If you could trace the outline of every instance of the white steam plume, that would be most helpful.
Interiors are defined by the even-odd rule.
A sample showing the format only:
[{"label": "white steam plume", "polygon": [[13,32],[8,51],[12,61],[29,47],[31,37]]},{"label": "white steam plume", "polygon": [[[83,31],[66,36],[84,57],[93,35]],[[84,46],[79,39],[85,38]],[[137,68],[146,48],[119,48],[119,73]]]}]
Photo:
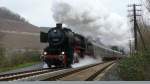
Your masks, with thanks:
[{"label": "white steam plume", "polygon": [[48,68],[48,66],[44,61],[43,64],[43,68]]},{"label": "white steam plume", "polygon": [[86,56],[82,59],[79,59],[79,63],[76,63],[72,65],[72,69],[73,68],[79,67],[91,64],[98,63],[102,62],[101,58],[99,57],[96,59],[93,58],[88,56]]},{"label": "white steam plume", "polygon": [[53,12],[53,18],[54,18],[56,22],[61,22],[69,26],[72,30],[81,34],[85,36],[90,36],[94,39],[100,39],[102,43],[103,43],[106,45],[115,45],[125,47],[127,48],[129,36],[129,28],[127,25],[127,19],[116,14],[117,13],[112,13],[107,10],[105,6],[104,7],[100,1],[101,0],[58,0],[53,2],[52,10]]}]

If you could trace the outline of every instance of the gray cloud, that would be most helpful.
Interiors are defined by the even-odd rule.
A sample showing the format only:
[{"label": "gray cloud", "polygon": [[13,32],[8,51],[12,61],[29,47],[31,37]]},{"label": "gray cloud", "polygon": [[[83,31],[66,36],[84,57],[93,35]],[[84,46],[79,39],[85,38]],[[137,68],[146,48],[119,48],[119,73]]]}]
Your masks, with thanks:
[{"label": "gray cloud", "polygon": [[51,8],[52,0],[1,0],[0,2],[0,6],[6,7],[12,11],[17,13],[24,17],[25,18],[31,23],[38,26],[53,26],[55,25],[55,21],[53,20],[52,15]]}]

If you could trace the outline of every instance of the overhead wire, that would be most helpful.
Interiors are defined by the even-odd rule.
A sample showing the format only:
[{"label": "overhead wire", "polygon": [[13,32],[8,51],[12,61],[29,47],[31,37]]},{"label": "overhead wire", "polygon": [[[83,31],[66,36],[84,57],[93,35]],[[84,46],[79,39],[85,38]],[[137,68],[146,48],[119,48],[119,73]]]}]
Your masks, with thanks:
[{"label": "overhead wire", "polygon": [[[144,19],[143,19],[143,15],[139,14],[139,12],[137,12],[137,11],[140,11],[142,9],[136,11],[137,12],[137,15],[141,15],[141,17],[137,18],[137,23],[136,23],[136,27],[139,34],[140,38],[142,42],[144,49],[146,49],[145,42],[141,31],[139,26],[143,26],[144,28],[146,28],[146,25],[145,26]],[[135,0],[134,0],[134,4],[138,4],[139,5],[140,2],[140,5],[141,5],[141,3],[144,3],[141,0],[136,0],[136,3]],[[139,24],[139,21],[141,21],[141,23]],[[143,5],[143,4],[142,4]],[[141,13],[141,12],[140,12]]]}]

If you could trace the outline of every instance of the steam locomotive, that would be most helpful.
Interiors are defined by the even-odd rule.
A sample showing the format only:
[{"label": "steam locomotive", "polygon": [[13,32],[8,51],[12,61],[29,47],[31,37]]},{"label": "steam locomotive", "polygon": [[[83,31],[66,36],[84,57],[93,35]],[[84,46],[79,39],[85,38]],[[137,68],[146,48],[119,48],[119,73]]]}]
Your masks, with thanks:
[{"label": "steam locomotive", "polygon": [[40,41],[43,43],[47,43],[49,44],[43,51],[41,58],[42,58],[44,62],[46,62],[49,68],[51,68],[53,64],[54,65],[57,67],[71,67],[71,64],[77,63],[79,62],[79,58],[84,58],[85,56],[89,56],[96,59],[96,55],[98,55],[105,59],[114,59],[119,58],[121,57],[121,53],[116,51],[111,50],[97,44],[88,40],[88,39],[81,35],[73,32],[71,29],[63,27],[61,23],[56,24],[56,27],[51,28],[47,33],[43,32],[40,32]]}]

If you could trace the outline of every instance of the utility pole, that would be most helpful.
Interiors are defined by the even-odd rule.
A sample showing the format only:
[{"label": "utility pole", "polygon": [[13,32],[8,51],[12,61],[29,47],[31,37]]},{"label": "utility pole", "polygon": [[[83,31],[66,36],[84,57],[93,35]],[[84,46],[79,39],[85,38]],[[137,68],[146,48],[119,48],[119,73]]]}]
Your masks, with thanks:
[{"label": "utility pole", "polygon": [[133,4],[133,12],[134,16],[133,14],[134,18],[133,21],[134,19],[134,34],[135,46],[135,53],[137,50],[137,27],[136,29],[137,25],[136,26],[137,21],[136,16],[137,18],[136,13],[136,6],[137,5]]},{"label": "utility pole", "polygon": [[127,6],[129,7],[133,7],[133,10],[129,10],[129,12],[134,12],[132,13],[134,14],[129,16],[133,16],[133,20],[131,21],[133,21],[134,35],[134,49],[136,53],[138,49],[137,35],[137,29],[138,25],[137,20],[137,16],[141,16],[142,15],[138,15],[137,12],[137,11],[141,11],[142,10],[137,10],[137,6],[142,6],[140,5],[135,4]]},{"label": "utility pole", "polygon": [[129,44],[130,52],[130,57],[132,54],[132,47],[131,40],[129,40]]}]

